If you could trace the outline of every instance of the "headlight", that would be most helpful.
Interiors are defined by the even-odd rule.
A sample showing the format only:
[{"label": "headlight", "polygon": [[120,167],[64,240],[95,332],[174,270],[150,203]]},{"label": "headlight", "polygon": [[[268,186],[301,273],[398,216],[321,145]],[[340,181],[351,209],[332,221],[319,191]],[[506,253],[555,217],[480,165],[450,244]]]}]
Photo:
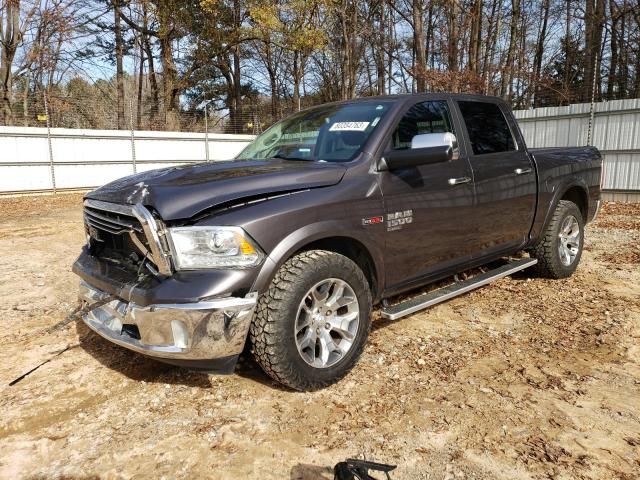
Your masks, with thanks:
[{"label": "headlight", "polygon": [[183,227],[169,228],[169,237],[176,268],[181,269],[194,269],[236,267],[250,267],[258,265],[262,260],[264,254],[240,227],[194,227]]}]

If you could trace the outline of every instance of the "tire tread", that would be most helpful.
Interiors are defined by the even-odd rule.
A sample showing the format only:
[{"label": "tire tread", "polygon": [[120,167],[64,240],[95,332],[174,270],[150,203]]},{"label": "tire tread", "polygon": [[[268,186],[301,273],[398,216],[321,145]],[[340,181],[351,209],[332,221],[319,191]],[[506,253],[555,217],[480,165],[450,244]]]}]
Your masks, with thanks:
[{"label": "tire tread", "polygon": [[[534,269],[539,276],[546,278],[557,279],[564,278],[568,276],[566,269],[563,269],[559,261],[559,256],[557,252],[556,237],[556,230],[558,225],[570,210],[575,210],[580,213],[577,206],[573,202],[566,200],[560,200],[557,205],[544,235],[540,240],[537,245],[530,250],[531,256],[539,260]],[[573,267],[577,266],[578,261],[577,259]],[[584,228],[582,224],[580,228]],[[582,249],[582,241],[580,247]],[[569,276],[573,271],[572,269]]]},{"label": "tire tread", "polygon": [[[359,356],[360,352],[356,352],[344,367],[339,377],[330,382],[304,376],[282,353],[282,346],[285,339],[280,337],[278,330],[278,324],[281,320],[280,316],[285,310],[286,292],[293,290],[295,285],[305,272],[325,266],[330,266],[338,260],[341,264],[341,268],[349,268],[367,287],[367,305],[371,306],[371,295],[366,278],[358,266],[348,258],[334,252],[319,250],[311,250],[299,254],[291,258],[283,264],[277,272],[267,291],[259,298],[254,318],[249,331],[252,353],[255,360],[269,376],[281,383],[297,390],[316,390],[336,381],[343,376],[353,367]],[[369,333],[371,322],[360,322],[366,325],[365,339]]]}]

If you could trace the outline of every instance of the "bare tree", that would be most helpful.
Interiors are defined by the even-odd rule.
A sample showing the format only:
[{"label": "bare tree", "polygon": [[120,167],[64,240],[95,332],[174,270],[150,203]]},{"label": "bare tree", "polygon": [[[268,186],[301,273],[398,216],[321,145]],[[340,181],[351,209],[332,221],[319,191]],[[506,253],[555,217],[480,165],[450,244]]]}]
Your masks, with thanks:
[{"label": "bare tree", "polygon": [[521,4],[520,0],[511,0],[511,4],[512,8],[510,26],[509,43],[505,59],[502,68],[500,92],[500,96],[507,98],[510,102],[512,95],[512,84],[514,69],[514,61],[518,37],[518,33],[521,10],[520,12]]},{"label": "bare tree", "polygon": [[116,60],[117,117],[117,129],[123,129],[125,124],[124,113],[125,92],[124,91],[124,77],[123,58],[124,54],[123,43],[123,37],[121,25],[121,0],[112,0],[114,15],[115,56]]},{"label": "bare tree", "polygon": [[31,18],[35,12],[35,7],[31,7],[25,17],[21,22],[21,9],[22,5],[20,0],[4,0],[0,6],[0,122],[7,124],[13,120],[13,88],[14,74],[13,69],[17,51],[22,42],[23,36]]}]

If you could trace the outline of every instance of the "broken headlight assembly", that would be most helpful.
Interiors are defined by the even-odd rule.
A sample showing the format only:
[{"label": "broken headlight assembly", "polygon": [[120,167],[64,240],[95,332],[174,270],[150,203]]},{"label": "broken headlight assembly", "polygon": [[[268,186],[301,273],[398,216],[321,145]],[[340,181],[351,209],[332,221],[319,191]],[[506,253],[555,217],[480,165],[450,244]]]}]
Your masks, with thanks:
[{"label": "broken headlight assembly", "polygon": [[225,226],[192,226],[168,228],[168,237],[175,265],[178,270],[217,268],[245,268],[259,265],[264,257],[264,253],[260,249],[242,228]]}]

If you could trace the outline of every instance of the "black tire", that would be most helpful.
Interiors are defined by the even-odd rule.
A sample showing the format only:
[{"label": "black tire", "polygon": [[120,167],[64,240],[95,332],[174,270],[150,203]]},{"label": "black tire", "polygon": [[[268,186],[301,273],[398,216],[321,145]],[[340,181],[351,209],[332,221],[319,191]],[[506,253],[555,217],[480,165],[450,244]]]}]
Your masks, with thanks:
[{"label": "black tire", "polygon": [[[250,339],[254,358],[266,373],[274,379],[287,386],[300,391],[309,391],[319,389],[334,383],[346,375],[355,364],[361,354],[370,331],[372,302],[369,285],[361,269],[350,259],[337,253],[320,250],[312,250],[297,255],[288,260],[278,271],[267,292],[259,298],[255,316],[250,329]],[[355,295],[359,312],[359,323],[350,347],[334,365],[321,368],[314,367],[305,361],[297,347],[295,329],[300,306],[310,289],[327,279],[338,279],[347,283]]]},{"label": "black tire", "polygon": [[[577,206],[573,202],[566,200],[561,200],[556,207],[551,220],[544,234],[541,238],[539,242],[530,252],[531,257],[538,259],[538,262],[534,269],[538,275],[546,278],[559,279],[568,277],[572,275],[578,266],[582,254],[584,239],[584,220],[582,214]],[[576,218],[579,229],[577,251],[574,257],[568,265],[562,261],[559,248],[561,243],[560,234],[564,223],[570,217]]]}]

